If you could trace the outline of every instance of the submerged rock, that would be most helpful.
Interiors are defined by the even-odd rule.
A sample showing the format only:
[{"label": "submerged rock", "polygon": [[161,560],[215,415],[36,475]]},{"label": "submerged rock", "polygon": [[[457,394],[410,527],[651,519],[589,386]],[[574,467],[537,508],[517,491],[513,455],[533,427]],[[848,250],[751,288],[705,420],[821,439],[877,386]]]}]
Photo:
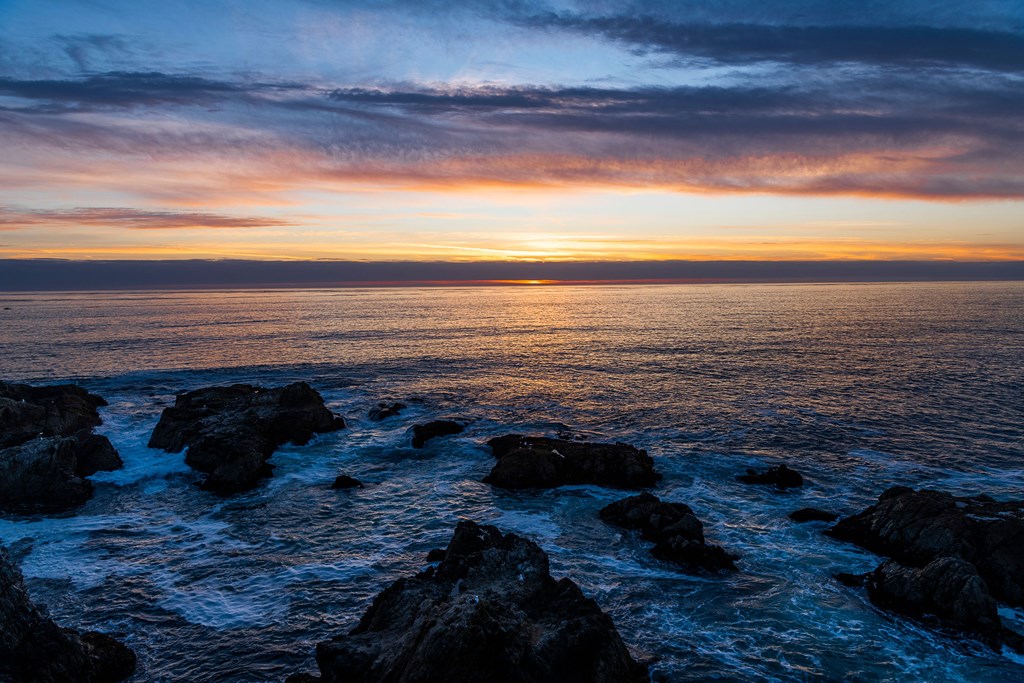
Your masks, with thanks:
[{"label": "submerged rock", "polygon": [[726,552],[722,547],[705,543],[702,524],[686,504],[664,502],[647,491],[612,503],[599,511],[601,519],[612,525],[627,529],[640,531],[642,538],[656,543],[651,552],[655,557],[673,562],[685,570],[692,572],[704,570],[713,572],[736,569],[734,562],[739,557]]},{"label": "submerged rock", "polygon": [[0,548],[0,658],[0,681],[34,683],[111,683],[125,679],[134,672],[136,661],[134,653],[122,643],[104,634],[93,632],[80,633],[76,631],[59,627],[30,601],[21,574],[11,561],[4,549]]},{"label": "submerged rock", "polygon": [[[511,533],[503,534],[495,527],[460,521],[440,563],[412,577],[399,579],[378,595],[353,631],[317,645],[316,658],[324,683],[405,683],[439,681],[458,683],[647,683],[647,668],[633,660],[609,617],[570,580],[551,578],[546,554],[534,543]],[[289,681],[312,681],[318,679],[301,673]]]},{"label": "submerged rock", "polygon": [[388,402],[381,402],[375,407],[370,409],[368,413],[369,419],[373,421],[380,421],[397,415],[408,406],[399,402],[386,403]]},{"label": "submerged rock", "polygon": [[785,465],[781,464],[770,468],[760,473],[752,469],[748,469],[746,474],[738,476],[737,480],[749,484],[769,485],[781,490],[803,486],[804,481],[801,474]]},{"label": "submerged rock", "polygon": [[339,489],[362,488],[363,484],[357,479],[347,475],[338,475],[331,486],[332,489]]},{"label": "submerged rock", "polygon": [[816,521],[833,522],[838,518],[838,514],[815,508],[802,508],[791,513],[787,516],[794,522],[801,523]]},{"label": "submerged rock", "polygon": [[516,435],[509,435],[491,439],[488,443],[498,461],[483,481],[499,487],[512,489],[533,488],[551,488],[565,485],[586,484],[625,489],[637,489],[653,486],[661,476],[654,469],[654,461],[645,451],[623,443],[613,444],[571,441],[562,439]]},{"label": "submerged rock", "polygon": [[858,514],[841,519],[828,533],[834,537],[891,557],[910,567],[922,567],[941,557],[959,558],[973,564],[995,598],[1016,607],[1024,607],[1024,501],[998,503],[987,497],[961,498],[933,490],[896,487],[883,492],[877,503]]},{"label": "submerged rock", "polygon": [[415,448],[423,448],[428,441],[437,437],[459,434],[464,431],[465,425],[456,421],[448,420],[436,420],[423,424],[415,425],[412,429],[412,446]]},{"label": "submerged rock", "polygon": [[92,496],[92,484],[83,478],[102,470],[113,470],[122,467],[122,461],[107,437],[92,432],[101,422],[97,408],[107,404],[104,400],[75,385],[35,386],[0,382],[0,510],[22,514],[62,512],[82,504]]},{"label": "submerged rock", "polygon": [[178,395],[174,406],[165,409],[149,441],[149,447],[176,453],[187,447],[186,463],[194,469],[208,475],[201,487],[221,495],[252,489],[262,479],[271,475],[273,467],[267,462],[277,448],[286,443],[304,445],[317,433],[336,431],[345,427],[345,422],[326,408],[320,394],[304,382],[297,382],[284,387],[268,389],[244,384],[199,389]]}]

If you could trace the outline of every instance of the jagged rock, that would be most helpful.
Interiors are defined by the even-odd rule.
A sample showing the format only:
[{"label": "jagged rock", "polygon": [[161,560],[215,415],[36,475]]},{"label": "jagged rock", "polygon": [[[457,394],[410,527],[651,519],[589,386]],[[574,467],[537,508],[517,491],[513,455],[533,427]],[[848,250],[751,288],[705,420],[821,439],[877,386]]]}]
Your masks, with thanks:
[{"label": "jagged rock", "polygon": [[331,432],[345,427],[344,420],[328,411],[319,393],[303,382],[297,382],[284,387],[268,389],[244,384],[199,389],[178,395],[174,406],[165,409],[149,441],[149,447],[176,453],[187,447],[186,463],[194,469],[208,475],[201,487],[219,494],[228,494],[251,489],[262,479],[271,475],[273,467],[268,461],[277,448],[286,443],[305,444],[317,433]]},{"label": "jagged rock", "polygon": [[359,480],[347,475],[338,475],[331,486],[332,489],[339,489],[362,488],[363,484]]},{"label": "jagged rock", "polygon": [[752,469],[748,469],[746,474],[738,476],[737,480],[749,484],[769,485],[781,490],[803,486],[803,478],[801,474],[785,465],[781,464],[770,468],[760,473]]},{"label": "jagged rock", "polygon": [[[433,681],[456,683],[647,683],[647,668],[634,660],[621,640],[610,618],[569,579],[556,580],[550,576],[547,556],[536,544],[511,533],[503,535],[497,528],[460,521],[440,563],[410,578],[399,579],[377,596],[357,626],[349,633],[317,645],[317,661],[323,683],[425,683]],[[292,681],[311,681],[317,679],[292,677]]]},{"label": "jagged rock", "polygon": [[109,636],[94,632],[79,633],[73,630],[59,627],[30,601],[21,574],[10,560],[5,550],[0,547],[0,655],[0,680],[15,683],[113,683],[127,678],[134,672],[136,661],[134,653],[124,645]]},{"label": "jagged rock", "polygon": [[483,481],[499,487],[512,489],[533,488],[551,488],[565,485],[586,484],[625,489],[637,489],[653,486],[661,476],[654,469],[653,459],[644,451],[627,444],[618,443],[612,444],[572,441],[554,438],[509,435],[491,439],[488,443],[498,461]]},{"label": "jagged rock", "polygon": [[987,497],[956,498],[946,493],[925,489],[918,491],[904,487],[894,487],[883,493],[876,504],[855,515],[841,519],[828,533],[838,539],[849,541],[913,567],[921,567],[940,557],[957,557],[973,564],[995,598],[1017,607],[1024,606],[1024,501],[996,502]]},{"label": "jagged rock", "polygon": [[427,561],[432,563],[441,561],[445,558],[446,554],[446,549],[442,548],[436,548],[429,551],[426,557]]},{"label": "jagged rock", "polygon": [[416,425],[412,428],[412,446],[415,448],[423,448],[428,441],[437,437],[459,434],[464,431],[465,425],[461,423],[450,420],[436,420],[428,423]]},{"label": "jagged rock", "polygon": [[816,521],[832,522],[839,518],[837,514],[815,508],[802,508],[789,514],[789,518],[794,522],[801,523]]},{"label": "jagged rock", "polygon": [[83,479],[101,470],[113,470],[122,467],[122,461],[107,437],[91,433],[101,422],[97,408],[107,404],[104,400],[75,385],[35,386],[0,382],[0,510],[21,514],[62,512],[82,504],[92,496],[92,484]]},{"label": "jagged rock", "polygon": [[734,562],[738,557],[727,552],[722,548],[705,542],[702,524],[686,504],[664,502],[648,492],[614,502],[599,511],[599,515],[605,522],[622,528],[640,531],[643,538],[655,542],[651,552],[657,558],[670,561],[691,572],[705,570],[713,572],[736,569]]},{"label": "jagged rock", "polygon": [[399,402],[386,403],[388,402],[381,402],[375,407],[370,409],[368,415],[369,419],[373,421],[380,421],[397,415],[408,406]]}]

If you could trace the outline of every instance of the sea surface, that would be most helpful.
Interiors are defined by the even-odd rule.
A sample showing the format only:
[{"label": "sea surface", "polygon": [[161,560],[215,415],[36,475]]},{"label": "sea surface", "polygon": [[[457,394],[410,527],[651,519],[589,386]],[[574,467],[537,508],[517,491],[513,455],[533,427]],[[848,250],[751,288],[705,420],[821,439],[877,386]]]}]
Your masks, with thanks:
[{"label": "sea surface", "polygon": [[[530,537],[551,556],[553,575],[571,577],[610,614],[636,656],[652,659],[656,681],[1024,681],[1024,661],[875,610],[861,590],[840,586],[831,573],[873,569],[881,558],[822,535],[823,523],[793,525],[785,515],[807,505],[852,514],[896,484],[1007,499],[1024,497],[1024,283],[498,287],[158,292],[0,295],[0,377],[34,383],[75,381],[108,399],[99,431],[109,436],[125,460],[124,470],[96,475],[96,496],[72,515],[0,519],[0,538],[20,561],[31,593],[63,625],[112,632],[140,655],[135,681],[282,681],[287,674],[314,669],[314,644],[353,627],[376,594],[394,579],[424,569],[426,551],[446,544],[458,519],[473,519]],[[650,556],[648,543],[601,523],[596,511],[624,493],[583,486],[539,492],[503,492],[480,482],[493,464],[485,440],[511,431],[623,441],[648,449],[664,476],[656,494],[694,507],[710,540],[742,555],[738,572],[725,576],[689,576]],[[226,499],[201,491],[182,456],[145,447],[160,412],[182,390],[239,382],[280,385],[307,380],[351,428],[277,451],[275,476],[254,491]],[[782,494],[736,482],[737,473],[786,462],[810,480],[802,491]],[[466,433],[411,450],[409,427],[435,417],[469,420]],[[366,412],[380,400],[403,400],[410,408],[395,419],[370,423]],[[332,491],[328,485],[342,471],[368,484],[356,491]],[[1024,629],[1024,614],[1003,609],[1007,623]]]}]

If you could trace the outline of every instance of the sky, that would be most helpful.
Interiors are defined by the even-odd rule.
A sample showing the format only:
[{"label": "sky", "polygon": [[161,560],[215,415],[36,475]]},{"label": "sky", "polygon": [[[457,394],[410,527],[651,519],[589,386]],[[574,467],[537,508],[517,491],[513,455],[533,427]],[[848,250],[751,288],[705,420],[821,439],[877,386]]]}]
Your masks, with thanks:
[{"label": "sky", "polygon": [[775,2],[726,0],[717,3],[505,0],[422,1],[254,0],[217,2],[88,0],[0,0],[0,259],[225,259],[389,261],[898,260],[1024,260],[1024,0]]}]

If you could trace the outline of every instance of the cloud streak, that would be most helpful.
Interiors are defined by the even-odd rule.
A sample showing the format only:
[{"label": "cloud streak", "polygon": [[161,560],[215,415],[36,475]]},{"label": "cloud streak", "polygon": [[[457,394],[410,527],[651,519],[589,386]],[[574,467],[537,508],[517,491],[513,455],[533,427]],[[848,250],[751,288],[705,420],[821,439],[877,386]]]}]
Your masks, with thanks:
[{"label": "cloud streak", "polygon": [[291,221],[261,217],[245,217],[197,212],[151,211],[126,208],[83,207],[64,210],[27,210],[0,206],[0,229],[8,230],[25,229],[42,226],[54,227],[69,226],[77,227],[86,226],[136,230],[268,228],[283,227],[293,225]]}]

